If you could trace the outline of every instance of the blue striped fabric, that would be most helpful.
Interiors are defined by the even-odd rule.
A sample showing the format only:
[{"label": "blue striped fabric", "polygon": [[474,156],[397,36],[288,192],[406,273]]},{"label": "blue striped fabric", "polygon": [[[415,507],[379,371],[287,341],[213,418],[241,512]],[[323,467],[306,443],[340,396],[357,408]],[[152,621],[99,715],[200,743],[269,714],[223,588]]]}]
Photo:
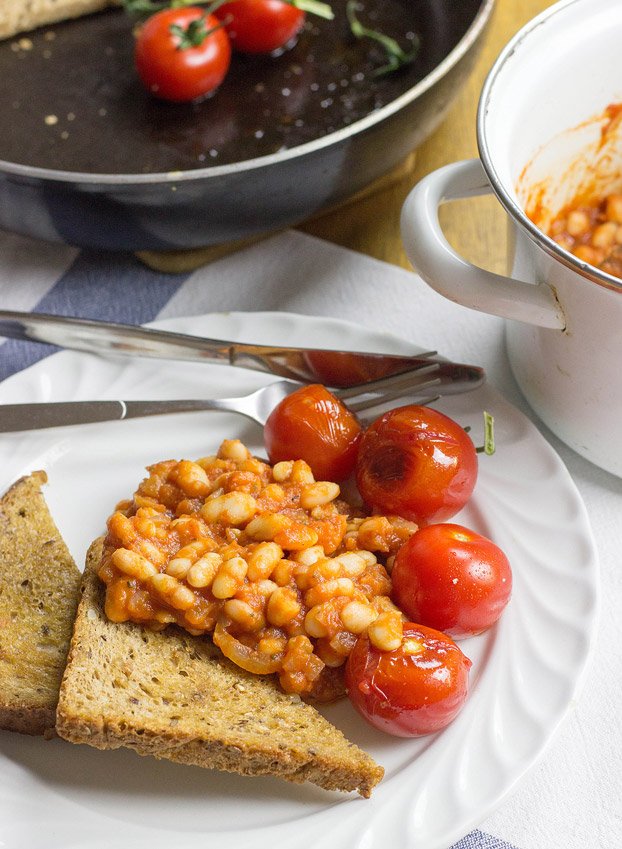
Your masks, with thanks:
[{"label": "blue striped fabric", "polygon": [[[95,251],[83,251],[52,288],[36,305],[35,311],[134,324],[142,324],[153,320],[187,278],[188,274],[163,274],[150,269],[129,254],[105,254]],[[37,362],[54,351],[54,347],[33,343],[8,340],[1,348],[0,365],[0,380]]]},{"label": "blue striped fabric", "polygon": [[476,829],[467,835],[454,845],[451,849],[517,849],[514,846],[500,839]]}]

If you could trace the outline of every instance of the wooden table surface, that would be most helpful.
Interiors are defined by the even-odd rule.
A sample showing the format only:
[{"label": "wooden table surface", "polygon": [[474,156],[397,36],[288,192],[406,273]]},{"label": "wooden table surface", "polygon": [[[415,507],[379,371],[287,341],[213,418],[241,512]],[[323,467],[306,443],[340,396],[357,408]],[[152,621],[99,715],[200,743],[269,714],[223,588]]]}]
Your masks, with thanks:
[{"label": "wooden table surface", "polygon": [[[415,153],[413,166],[400,172],[399,179],[385,188],[303,225],[299,229],[349,248],[407,268],[411,268],[401,243],[399,228],[399,216],[404,199],[414,184],[424,175],[445,164],[477,156],[475,126],[478,98],[486,75],[504,45],[527,21],[552,4],[552,0],[497,0],[483,49],[468,82],[456,100],[441,126]],[[504,271],[505,231],[505,216],[493,196],[452,203],[444,207],[440,216],[448,240],[470,260],[495,271]],[[465,204],[469,204],[469,214],[465,214]]]}]

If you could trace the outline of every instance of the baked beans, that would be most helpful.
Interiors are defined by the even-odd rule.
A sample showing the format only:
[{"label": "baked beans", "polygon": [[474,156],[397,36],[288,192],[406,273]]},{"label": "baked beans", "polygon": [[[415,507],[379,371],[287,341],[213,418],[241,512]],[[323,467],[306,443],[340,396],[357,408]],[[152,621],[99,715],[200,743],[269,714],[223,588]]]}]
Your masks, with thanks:
[{"label": "baked beans", "polygon": [[391,584],[386,565],[417,526],[398,517],[366,516],[342,499],[338,484],[316,480],[305,461],[277,463],[274,468],[253,456],[239,440],[225,440],[216,455],[194,460],[168,460],[152,465],[131,500],[121,502],[109,519],[99,576],[106,585],[105,614],[115,622],[133,621],[155,630],[174,624],[195,635],[209,634],[227,657],[251,673],[277,674],[284,691],[322,699],[337,697],[342,684],[335,672],[344,664],[359,635],[365,631],[378,648],[391,651],[401,640],[402,615],[389,599]]},{"label": "baked beans", "polygon": [[549,234],[556,242],[583,261],[614,276],[622,278],[622,194],[611,194],[596,203],[576,203],[564,209],[550,225]]}]

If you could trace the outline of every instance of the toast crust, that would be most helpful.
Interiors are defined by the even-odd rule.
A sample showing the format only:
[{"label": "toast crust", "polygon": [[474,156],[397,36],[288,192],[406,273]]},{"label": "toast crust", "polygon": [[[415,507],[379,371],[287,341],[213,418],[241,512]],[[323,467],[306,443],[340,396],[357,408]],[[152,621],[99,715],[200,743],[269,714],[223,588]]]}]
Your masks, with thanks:
[{"label": "toast crust", "polygon": [[47,480],[45,472],[38,471],[19,479],[0,500],[0,728],[28,734],[54,736],[56,707],[60,683],[65,664],[78,597],[78,590],[81,576],[48,510],[41,488]]},{"label": "toast crust", "polygon": [[58,734],[66,740],[105,749],[128,747],[142,755],[248,775],[274,775],[299,784],[307,780],[329,790],[354,791],[367,797],[383,775],[383,769],[307,703],[282,692],[274,680],[245,672],[224,658],[208,638],[191,636],[173,626],[162,632],[149,631],[131,623],[112,623],[102,610],[105,588],[97,576],[104,539],[99,537],[89,549],[66,671],[61,687],[56,726]]},{"label": "toast crust", "polygon": [[28,32],[37,28],[64,20],[75,18],[103,10],[112,6],[118,5],[118,0],[1,0],[0,5],[0,39],[5,39],[24,32]]}]

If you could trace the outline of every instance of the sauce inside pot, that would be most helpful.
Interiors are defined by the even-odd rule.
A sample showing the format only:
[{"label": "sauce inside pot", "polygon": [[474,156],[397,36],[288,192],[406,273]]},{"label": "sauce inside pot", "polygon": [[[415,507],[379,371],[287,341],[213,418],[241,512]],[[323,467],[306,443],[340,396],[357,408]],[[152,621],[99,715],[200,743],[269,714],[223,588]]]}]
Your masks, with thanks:
[{"label": "sauce inside pot", "polygon": [[622,278],[622,194],[615,193],[607,196],[597,203],[572,205],[555,218],[551,225],[549,234],[556,242],[582,260],[614,276]]},{"label": "sauce inside pot", "polygon": [[295,47],[278,57],[236,55],[229,75],[212,98],[189,106],[157,102],[144,91],[134,71],[132,21],[123,11],[110,11],[38,30],[27,37],[0,42],[0,111],[4,118],[0,127],[0,161],[71,172],[114,174],[142,174],[183,171],[244,161],[294,148],[344,129],[398,98],[429,74],[458,43],[474,20],[482,0],[467,0],[457,5],[451,0],[369,0],[359,15],[366,24],[396,38],[406,50],[418,36],[422,46],[414,64],[382,77],[372,73],[386,62],[382,49],[374,41],[354,39],[349,30],[343,0],[334,0],[335,21],[327,21],[310,15]]},{"label": "sauce inside pot", "polygon": [[523,196],[525,212],[534,224],[561,246],[582,261],[615,277],[622,278],[622,170],[621,166],[622,142],[622,104],[615,103],[609,105],[600,113],[561,133],[540,149],[521,174],[517,188],[519,195]]}]

